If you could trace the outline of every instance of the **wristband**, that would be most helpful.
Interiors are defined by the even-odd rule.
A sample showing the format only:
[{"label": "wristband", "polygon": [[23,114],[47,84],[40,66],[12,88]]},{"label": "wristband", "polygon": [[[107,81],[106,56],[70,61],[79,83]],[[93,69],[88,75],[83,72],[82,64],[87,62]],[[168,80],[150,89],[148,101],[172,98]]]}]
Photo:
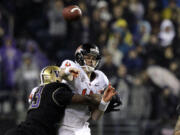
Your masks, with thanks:
[{"label": "wristband", "polygon": [[104,98],[102,98],[100,103],[98,109],[104,112],[105,112],[110,102],[111,101],[107,102],[106,102],[102,99]]}]

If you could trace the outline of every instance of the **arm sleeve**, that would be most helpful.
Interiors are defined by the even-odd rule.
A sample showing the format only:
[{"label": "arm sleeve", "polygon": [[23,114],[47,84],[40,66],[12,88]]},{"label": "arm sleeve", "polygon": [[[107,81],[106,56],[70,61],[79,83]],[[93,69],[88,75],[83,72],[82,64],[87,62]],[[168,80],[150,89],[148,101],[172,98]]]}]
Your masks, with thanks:
[{"label": "arm sleeve", "polygon": [[70,104],[72,100],[72,98],[74,94],[73,94],[71,89],[67,86],[64,84],[58,88],[53,92],[52,97],[54,102],[59,106],[65,106]]}]

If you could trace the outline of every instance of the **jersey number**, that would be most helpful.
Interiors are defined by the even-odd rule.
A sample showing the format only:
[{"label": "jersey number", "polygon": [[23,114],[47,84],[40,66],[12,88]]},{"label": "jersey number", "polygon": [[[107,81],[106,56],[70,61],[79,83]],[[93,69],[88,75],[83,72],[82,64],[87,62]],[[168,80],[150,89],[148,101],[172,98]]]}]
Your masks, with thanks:
[{"label": "jersey number", "polygon": [[38,108],[40,103],[41,95],[43,88],[43,86],[42,86],[38,88],[36,92],[35,92],[33,96],[30,104],[29,109]]}]

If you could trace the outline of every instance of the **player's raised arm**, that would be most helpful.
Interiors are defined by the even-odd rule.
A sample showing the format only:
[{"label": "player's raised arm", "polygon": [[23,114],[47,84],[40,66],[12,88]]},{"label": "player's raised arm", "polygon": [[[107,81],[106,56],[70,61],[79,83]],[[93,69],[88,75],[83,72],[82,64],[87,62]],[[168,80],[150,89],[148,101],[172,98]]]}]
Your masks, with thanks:
[{"label": "player's raised arm", "polygon": [[91,116],[92,120],[96,120],[95,121],[99,119],[103,114],[106,110],[110,102],[110,101],[112,98],[116,93],[115,89],[110,85],[105,89],[105,91],[103,95],[100,103],[98,107],[98,109],[96,109],[93,111]]}]

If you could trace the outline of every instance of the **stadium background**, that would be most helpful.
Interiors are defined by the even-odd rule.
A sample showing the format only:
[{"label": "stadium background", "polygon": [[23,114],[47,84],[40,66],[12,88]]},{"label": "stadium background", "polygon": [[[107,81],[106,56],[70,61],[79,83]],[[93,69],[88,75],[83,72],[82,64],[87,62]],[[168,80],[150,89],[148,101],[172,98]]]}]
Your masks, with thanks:
[{"label": "stadium background", "polygon": [[[177,113],[176,108],[179,102],[179,92],[180,88],[179,84],[180,74],[180,49],[179,45],[180,37],[180,0],[108,0],[104,1],[94,0],[7,0],[1,0],[0,5],[0,135],[3,135],[6,130],[14,126],[24,119],[27,108],[27,97],[31,89],[35,86],[39,84],[39,72],[44,66],[54,64],[59,65],[63,59],[74,59],[74,52],[77,46],[86,42],[93,42],[100,46],[102,52],[103,58],[101,62],[100,69],[107,75],[111,82],[116,88],[122,97],[123,104],[120,112],[114,112],[107,114],[97,123],[92,122],[91,126],[92,130],[92,135],[172,135],[177,117]],[[83,10],[83,17],[78,22],[68,23],[62,18],[62,7],[76,3]]]}]

